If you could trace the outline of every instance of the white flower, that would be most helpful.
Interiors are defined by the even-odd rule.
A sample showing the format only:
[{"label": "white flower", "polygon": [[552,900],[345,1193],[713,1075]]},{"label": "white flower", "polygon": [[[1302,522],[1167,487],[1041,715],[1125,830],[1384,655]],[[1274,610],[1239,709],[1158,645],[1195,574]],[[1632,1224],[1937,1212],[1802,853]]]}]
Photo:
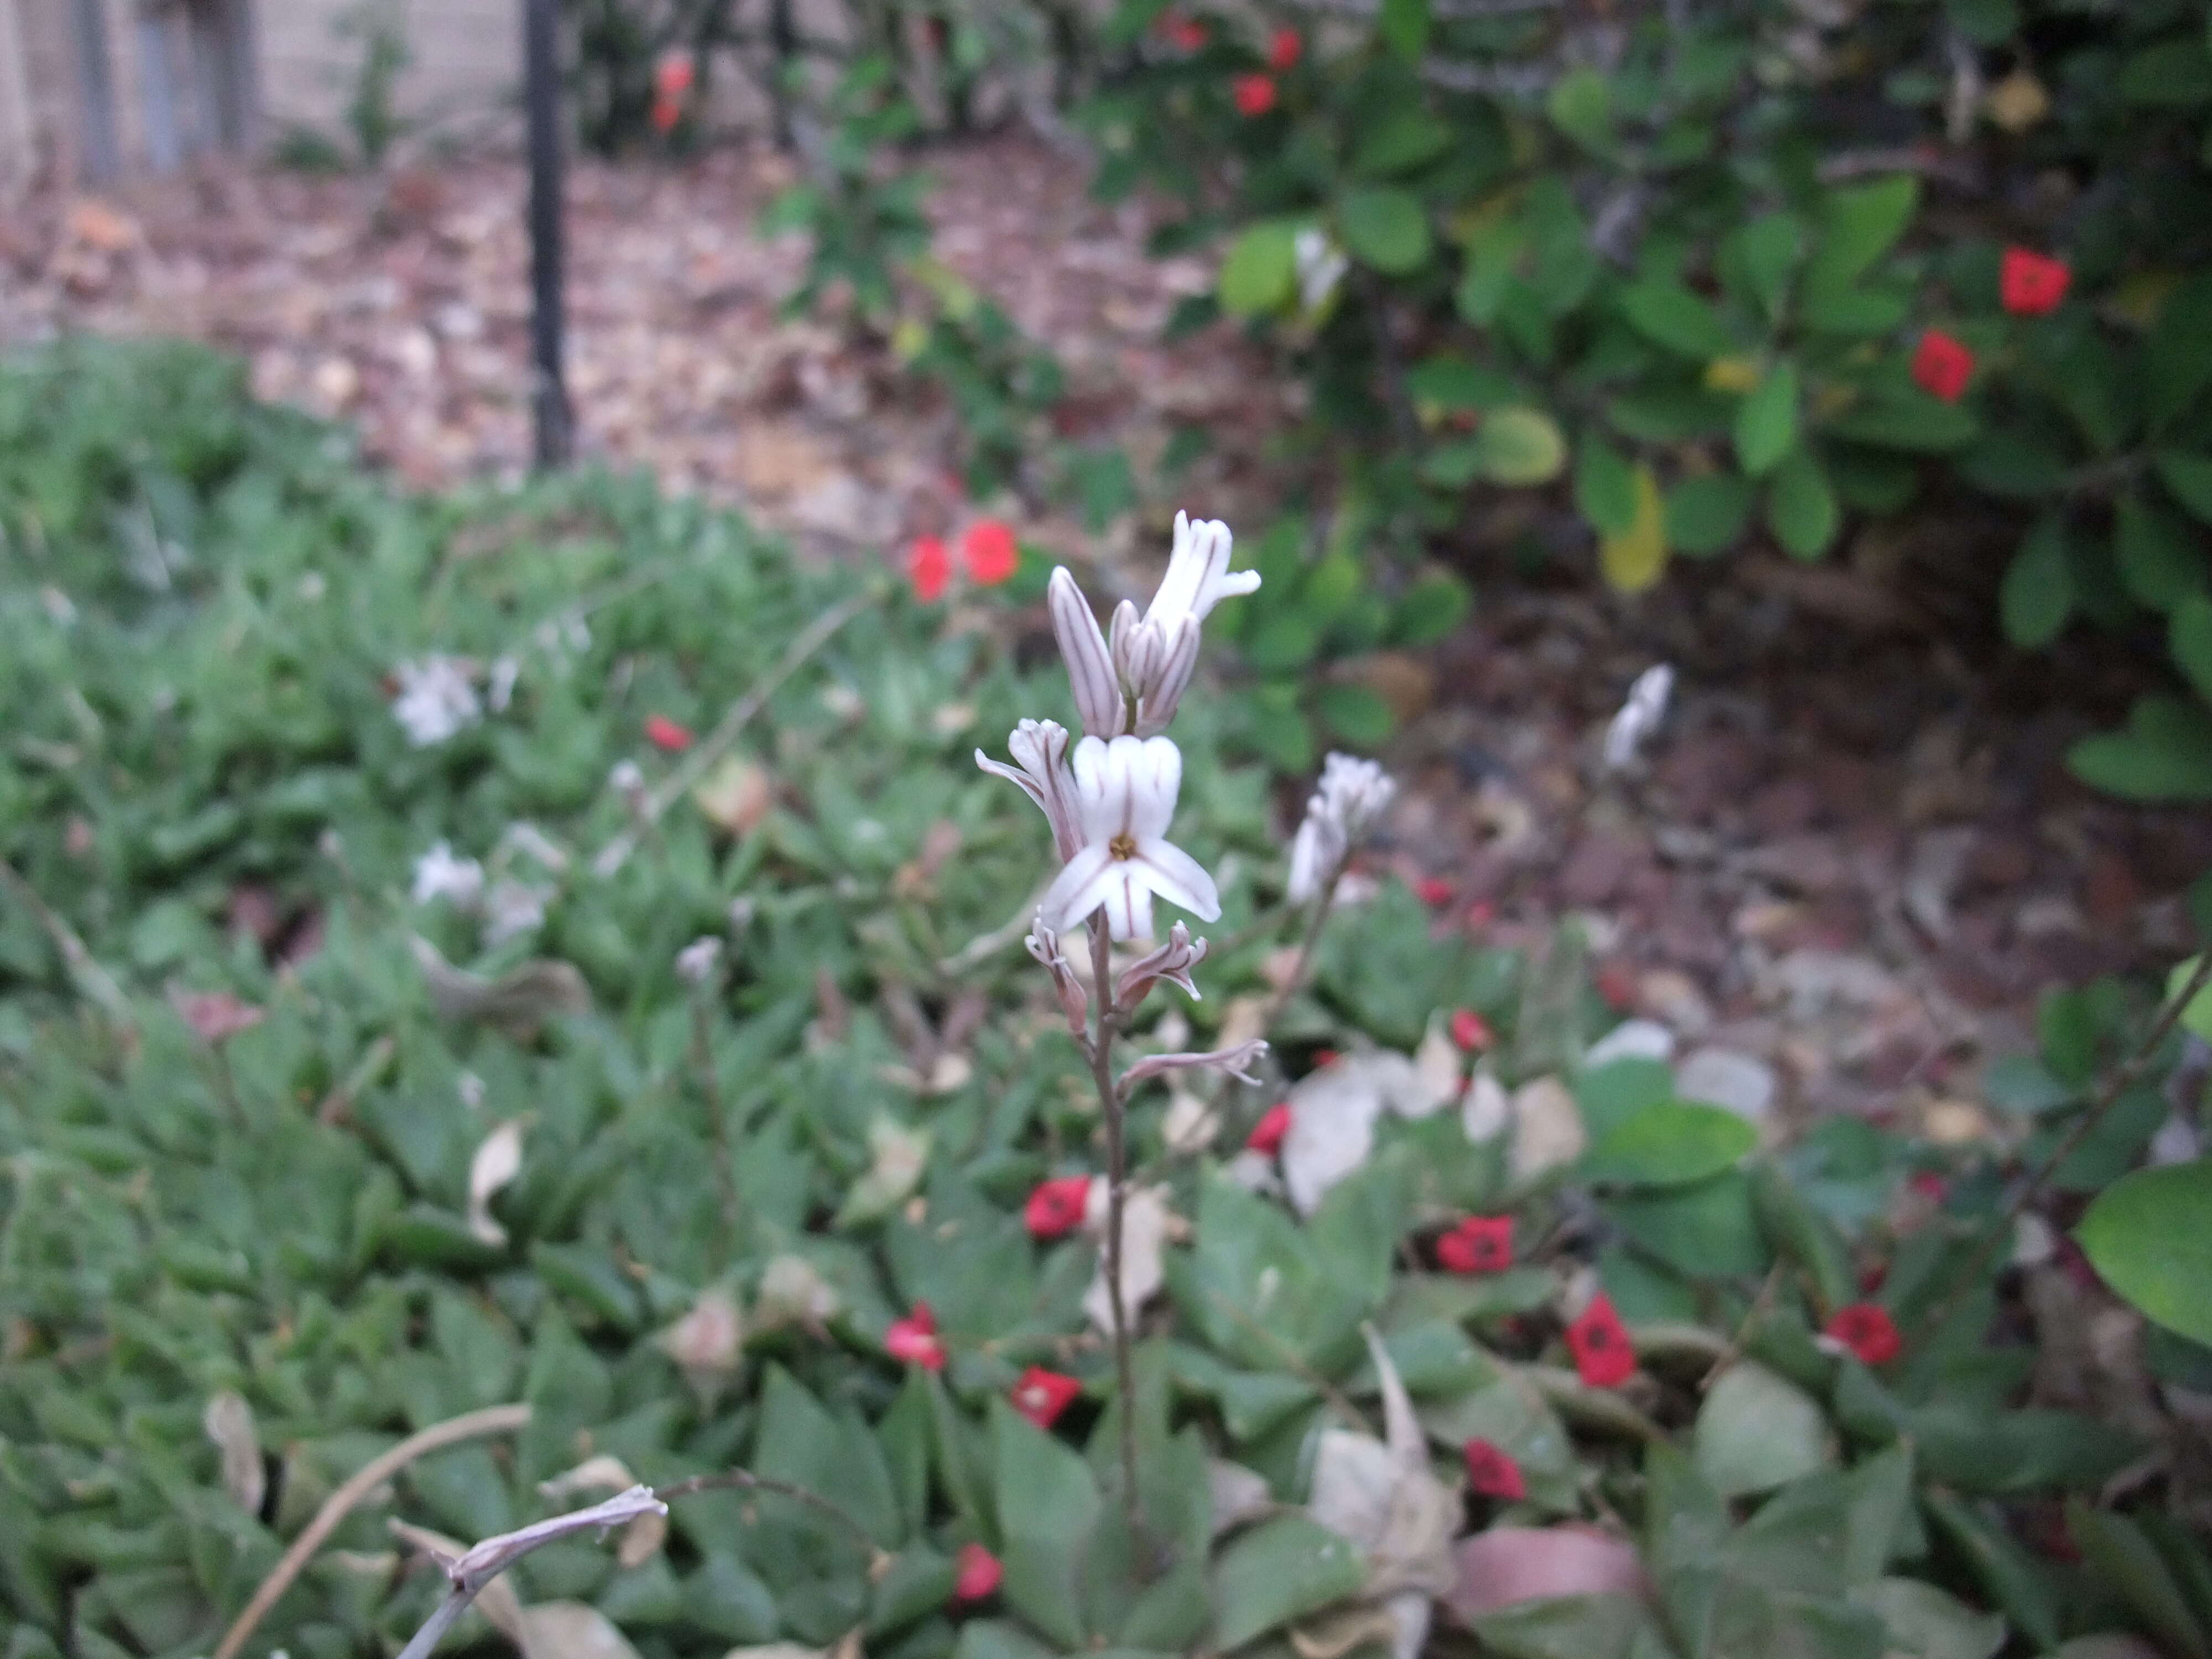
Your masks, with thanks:
[{"label": "white flower", "polygon": [[1261,584],[1257,571],[1229,572],[1234,538],[1226,525],[1218,520],[1193,523],[1178,512],[1168,570],[1142,618],[1129,600],[1118,605],[1112,618],[1110,646],[1071,574],[1056,568],[1049,589],[1048,607],[1085,732],[1091,737],[1154,736],[1166,729],[1195,669],[1201,623],[1222,599],[1250,593]]},{"label": "white flower", "polygon": [[400,662],[392,671],[400,688],[391,710],[414,747],[427,747],[443,742],[482,718],[482,708],[467,665],[459,659],[435,654],[416,662]]},{"label": "white flower", "polygon": [[484,943],[490,948],[541,927],[545,918],[544,894],[514,880],[503,879],[494,884],[487,896],[485,906]]},{"label": "white flower", "polygon": [[1604,741],[1603,760],[1606,770],[1616,772],[1633,763],[1641,747],[1663,719],[1671,693],[1674,672],[1669,665],[1660,664],[1646,670],[1634,681],[1626,701],[1610,723]]},{"label": "white flower", "polygon": [[1085,736],[1073,753],[1074,804],[1084,844],[1061,871],[1040,902],[1041,920],[1056,932],[1063,932],[1104,907],[1111,937],[1119,940],[1152,935],[1152,896],[1157,895],[1208,921],[1219,919],[1220,907],[1213,879],[1196,860],[1165,839],[1179,793],[1182,763],[1179,750],[1170,738],[1118,736],[1109,741]]},{"label": "white flower", "polygon": [[492,664],[487,692],[487,704],[493,713],[503,713],[509,708],[520,671],[520,663],[512,654],[501,656]]},{"label": "white flower", "polygon": [[720,939],[711,935],[701,936],[678,952],[675,959],[675,968],[679,977],[694,988],[703,987],[714,975],[719,964],[723,946]]},{"label": "white flower", "polygon": [[1340,870],[1352,847],[1395,796],[1395,784],[1377,763],[1334,752],[1326,758],[1319,782],[1292,844],[1287,896],[1293,903],[1304,903],[1316,896]]},{"label": "white flower", "polygon": [[975,756],[980,769],[1017,783],[1044,812],[1053,830],[1056,853],[1064,864],[1081,845],[1066,760],[1070,734],[1056,722],[1023,720],[1009,738],[1008,747],[1016,764],[1012,767],[992,760],[979,748]]},{"label": "white flower", "polygon": [[635,759],[625,758],[617,762],[611,769],[608,779],[609,787],[627,801],[634,802],[643,794],[646,786],[642,769]]},{"label": "white flower", "polygon": [[1330,297],[1349,269],[1349,259],[1318,228],[1309,226],[1297,230],[1293,240],[1294,266],[1302,310],[1310,314],[1318,312]]},{"label": "white flower", "polygon": [[448,842],[441,840],[415,862],[411,895],[413,903],[424,904],[442,898],[464,909],[473,908],[483,896],[485,872],[477,860],[455,857]]}]

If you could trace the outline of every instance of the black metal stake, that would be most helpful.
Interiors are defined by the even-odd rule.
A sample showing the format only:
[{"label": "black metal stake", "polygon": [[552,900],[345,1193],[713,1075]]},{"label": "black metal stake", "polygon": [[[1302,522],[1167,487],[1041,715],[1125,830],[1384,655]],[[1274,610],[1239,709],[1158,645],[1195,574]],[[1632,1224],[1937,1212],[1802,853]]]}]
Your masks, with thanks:
[{"label": "black metal stake", "polygon": [[533,390],[536,463],[540,469],[558,469],[568,462],[572,448],[572,417],[563,371],[563,229],[557,21],[559,0],[523,0],[530,183],[529,222],[532,248]]}]

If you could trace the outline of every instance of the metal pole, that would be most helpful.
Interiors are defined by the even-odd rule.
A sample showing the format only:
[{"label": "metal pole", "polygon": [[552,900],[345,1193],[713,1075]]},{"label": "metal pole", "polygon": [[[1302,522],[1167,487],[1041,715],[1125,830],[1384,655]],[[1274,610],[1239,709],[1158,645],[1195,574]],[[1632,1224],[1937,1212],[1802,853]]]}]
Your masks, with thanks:
[{"label": "metal pole", "polygon": [[572,422],[563,371],[563,233],[557,19],[559,0],[523,0],[530,183],[529,222],[532,247],[532,330],[536,463],[543,470],[567,465],[572,449]]}]

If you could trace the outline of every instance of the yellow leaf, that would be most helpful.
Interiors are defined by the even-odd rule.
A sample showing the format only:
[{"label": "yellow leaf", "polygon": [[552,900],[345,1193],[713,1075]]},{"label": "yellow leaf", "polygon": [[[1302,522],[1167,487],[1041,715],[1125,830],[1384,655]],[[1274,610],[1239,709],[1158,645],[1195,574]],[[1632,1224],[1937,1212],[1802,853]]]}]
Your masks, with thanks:
[{"label": "yellow leaf", "polygon": [[1723,356],[1709,362],[1703,376],[1705,389],[1721,392],[1743,394],[1754,390],[1764,378],[1761,368],[1754,359],[1741,356]]},{"label": "yellow leaf", "polygon": [[2043,84],[2027,69],[2017,69],[1991,87],[1985,96],[1984,108],[1991,122],[2008,133],[2018,135],[2037,125],[2048,115],[2051,101]]},{"label": "yellow leaf", "polygon": [[924,349],[928,341],[928,329],[918,319],[910,317],[902,319],[894,327],[891,343],[894,356],[901,364],[910,364]]},{"label": "yellow leaf", "polygon": [[1601,568],[1607,583],[1625,594],[1640,592],[1655,584],[1665,568],[1668,551],[1665,537],[1663,506],[1659,483],[1648,465],[1638,463],[1633,472],[1636,502],[1635,515],[1629,527],[1620,534],[1601,538],[1600,545]]}]

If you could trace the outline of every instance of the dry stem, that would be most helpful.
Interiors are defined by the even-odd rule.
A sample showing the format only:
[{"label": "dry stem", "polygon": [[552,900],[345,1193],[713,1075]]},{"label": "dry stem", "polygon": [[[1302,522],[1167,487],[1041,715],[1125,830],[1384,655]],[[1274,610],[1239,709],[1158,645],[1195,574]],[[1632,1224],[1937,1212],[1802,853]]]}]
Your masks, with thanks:
[{"label": "dry stem", "polygon": [[1096,1026],[1088,1056],[1104,1117],[1109,1167],[1109,1210],[1104,1255],[1121,1407],[1118,1422],[1125,1517],[1133,1540],[1140,1535],[1140,1512],[1138,1498],[1134,1388],[1131,1338],[1123,1292],[1121,1262],[1127,1174],[1124,1103],[1111,1069],[1110,1048],[1121,1022],[1112,988],[1109,931],[1103,918],[1094,915],[1089,923],[1092,953]]}]

